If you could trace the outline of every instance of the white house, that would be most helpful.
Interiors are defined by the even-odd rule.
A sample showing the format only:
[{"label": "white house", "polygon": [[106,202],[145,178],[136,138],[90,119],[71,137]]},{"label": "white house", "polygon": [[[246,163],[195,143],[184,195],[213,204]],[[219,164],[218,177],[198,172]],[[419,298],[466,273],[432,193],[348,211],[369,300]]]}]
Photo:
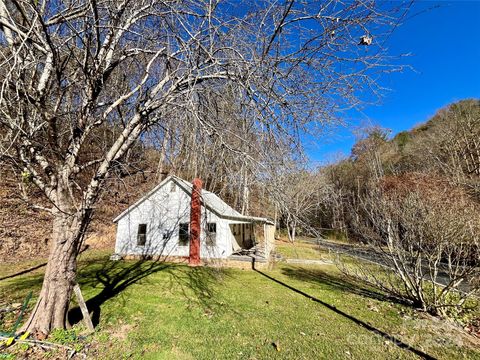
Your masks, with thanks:
[{"label": "white house", "polygon": [[[117,225],[115,252],[122,257],[148,257],[152,256],[179,257],[189,257],[189,233],[190,207],[192,184],[175,176],[169,176],[142,198],[128,208],[113,220]],[[227,204],[212,192],[202,190],[201,194],[202,206],[201,237],[200,258],[205,259],[235,259],[235,254],[241,254],[247,250],[258,258],[268,258],[273,245],[274,227],[272,222],[263,218],[242,215]]]}]

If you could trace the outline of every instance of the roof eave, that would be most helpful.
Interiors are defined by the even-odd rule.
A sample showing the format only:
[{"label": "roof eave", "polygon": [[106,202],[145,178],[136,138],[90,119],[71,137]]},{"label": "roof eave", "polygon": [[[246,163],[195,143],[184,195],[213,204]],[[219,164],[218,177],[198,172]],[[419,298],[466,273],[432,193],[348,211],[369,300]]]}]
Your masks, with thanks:
[{"label": "roof eave", "polygon": [[[115,218],[113,219],[113,223],[117,223],[121,219],[147,199],[154,193],[167,183],[169,180],[173,180],[184,191],[188,194],[191,194],[191,189],[186,187],[185,181],[173,175],[169,175],[159,184],[151,190],[149,192],[126,209]],[[204,206],[221,218],[225,219],[252,222],[259,222],[274,225],[272,221],[266,218],[242,215],[238,216],[231,216],[225,215],[221,213],[207,203],[202,200],[202,205]]]},{"label": "roof eave", "polygon": [[225,219],[232,220],[236,220],[248,222],[255,222],[266,223],[272,225],[274,225],[274,222],[266,218],[257,217],[251,216],[228,216],[220,215],[220,217]]}]

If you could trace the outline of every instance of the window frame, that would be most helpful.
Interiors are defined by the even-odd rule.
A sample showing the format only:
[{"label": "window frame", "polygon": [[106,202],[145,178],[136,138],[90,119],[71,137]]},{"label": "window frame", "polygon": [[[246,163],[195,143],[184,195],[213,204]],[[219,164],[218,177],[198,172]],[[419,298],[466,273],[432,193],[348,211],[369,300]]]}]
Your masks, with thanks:
[{"label": "window frame", "polygon": [[[179,223],[178,236],[178,242],[179,246],[189,246],[190,240],[190,224],[188,223]],[[185,232],[185,228],[186,226],[186,230]]]},{"label": "window frame", "polygon": [[140,223],[139,225],[138,223],[137,234],[137,246],[144,246],[146,245],[147,235],[147,224],[145,223]]},{"label": "window frame", "polygon": [[217,223],[215,222],[207,222],[206,229],[205,234],[206,232],[206,245],[210,247],[212,247],[216,246],[217,230]]}]

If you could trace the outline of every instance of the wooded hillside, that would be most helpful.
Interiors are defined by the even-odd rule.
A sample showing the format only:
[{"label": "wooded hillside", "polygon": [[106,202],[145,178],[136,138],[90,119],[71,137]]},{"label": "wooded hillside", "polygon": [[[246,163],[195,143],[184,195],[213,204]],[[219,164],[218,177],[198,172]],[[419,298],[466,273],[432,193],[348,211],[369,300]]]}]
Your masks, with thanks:
[{"label": "wooded hillside", "polygon": [[362,236],[357,227],[362,200],[371,190],[379,188],[378,184],[386,183],[391,184],[398,183],[397,189],[401,187],[411,192],[417,191],[428,196],[430,200],[445,201],[444,206],[449,202],[445,200],[457,193],[456,199],[463,197],[473,204],[479,204],[480,197],[480,100],[465,100],[448,106],[441,110],[427,122],[409,131],[402,132],[389,139],[388,130],[376,127],[366,129],[363,135],[354,146],[350,157],[323,170],[327,173],[336,198],[335,205],[325,219],[329,219],[323,226],[342,230],[354,239],[361,240]]},{"label": "wooded hillside", "polygon": [[[364,136],[356,143],[349,158],[315,172],[299,171],[301,160],[279,163],[276,168],[277,178],[266,177],[253,162],[246,162],[231,155],[231,162],[217,155],[221,148],[214,144],[197,143],[179,126],[178,133],[168,138],[143,140],[129,155],[129,167],[118,167],[116,178],[112,180],[101,200],[87,242],[92,247],[112,248],[114,242],[115,228],[111,221],[116,215],[152,188],[166,175],[172,173],[189,180],[196,176],[203,177],[207,189],[217,193],[238,210],[247,213],[275,218],[275,203],[277,208],[280,229],[295,222],[297,231],[304,234],[321,233],[328,229],[347,235],[351,239],[361,240],[363,235],[358,228],[358,208],[362,196],[376,180],[389,189],[419,189],[433,200],[444,202],[446,193],[463,195],[472,205],[480,202],[480,100],[465,100],[442,109],[429,121],[409,131],[404,131],[389,139],[387,130],[375,127],[365,130]],[[47,213],[30,208],[24,200],[17,180],[2,174],[0,180],[1,222],[6,225],[0,229],[0,257],[2,261],[10,261],[20,257],[41,257],[47,255],[50,232],[50,219]],[[41,200],[41,193],[27,186],[30,196]],[[250,147],[250,154],[254,157],[256,149]]]}]

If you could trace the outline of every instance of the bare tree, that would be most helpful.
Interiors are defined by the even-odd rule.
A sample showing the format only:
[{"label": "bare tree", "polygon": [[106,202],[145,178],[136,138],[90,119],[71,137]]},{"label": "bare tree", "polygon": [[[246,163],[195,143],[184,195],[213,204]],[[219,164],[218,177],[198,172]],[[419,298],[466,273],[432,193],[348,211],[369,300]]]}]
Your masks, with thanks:
[{"label": "bare tree", "polygon": [[[227,84],[235,84],[239,101],[254,114],[254,130],[265,139],[282,137],[294,140],[312,124],[321,124],[334,120],[337,111],[359,104],[359,95],[364,87],[377,92],[374,73],[385,68],[381,39],[397,22],[398,8],[388,10],[385,3],[355,1],[295,2],[263,2],[234,9],[235,5],[215,1],[105,0],[50,2],[46,1],[2,0],[0,4],[0,69],[2,81],[0,91],[0,157],[5,169],[12,167],[23,184],[32,184],[42,191],[49,205],[31,205],[52,214],[52,244],[41,292],[25,328],[37,334],[48,334],[52,328],[63,328],[76,275],[76,260],[98,200],[107,181],[128,160],[131,149],[144,139],[142,135],[156,127],[172,135],[171,126],[179,122],[191,130],[191,137],[204,136],[216,137],[227,150],[238,151],[219,118],[202,116],[198,110],[203,94],[207,89],[220,97]],[[379,34],[368,46],[358,46],[358,39],[365,34]],[[268,140],[261,151],[267,151],[272,141]]]},{"label": "bare tree", "polygon": [[414,148],[418,151],[417,157],[429,164],[430,169],[447,177],[455,184],[463,187],[480,198],[480,100],[464,100],[439,111],[431,122],[431,129]]},{"label": "bare tree", "polygon": [[330,185],[322,173],[305,170],[298,170],[296,171],[290,171],[277,177],[274,185],[276,197],[275,196],[281,218],[287,230],[289,241],[294,242],[299,229],[308,234],[313,235],[318,235],[320,230],[314,226],[315,219],[321,218],[324,204],[330,203],[334,194]]},{"label": "bare tree", "polygon": [[352,275],[357,276],[392,295],[408,302],[417,307],[436,315],[448,316],[460,312],[467,299],[479,290],[477,284],[480,253],[480,219],[477,205],[466,193],[452,187],[444,180],[418,175],[406,175],[399,177],[388,177],[383,179],[360,199],[360,213],[354,225],[370,247],[370,253],[372,260],[382,265],[381,269],[368,263],[351,266],[343,264],[342,268]]}]

